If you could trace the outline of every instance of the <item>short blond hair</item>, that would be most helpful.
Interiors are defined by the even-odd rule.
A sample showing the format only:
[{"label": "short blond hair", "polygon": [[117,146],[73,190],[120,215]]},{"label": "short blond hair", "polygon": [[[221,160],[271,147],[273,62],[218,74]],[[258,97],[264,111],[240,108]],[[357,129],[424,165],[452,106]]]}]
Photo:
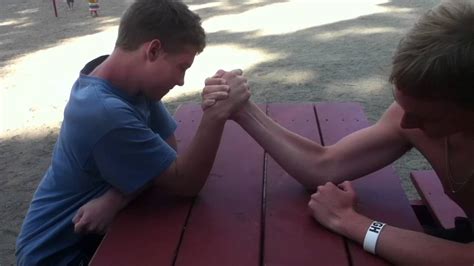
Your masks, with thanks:
[{"label": "short blond hair", "polygon": [[474,109],[474,0],[455,0],[443,2],[427,12],[419,20],[400,42],[394,56],[390,81],[400,90],[407,94],[417,98],[446,99],[470,109]]}]

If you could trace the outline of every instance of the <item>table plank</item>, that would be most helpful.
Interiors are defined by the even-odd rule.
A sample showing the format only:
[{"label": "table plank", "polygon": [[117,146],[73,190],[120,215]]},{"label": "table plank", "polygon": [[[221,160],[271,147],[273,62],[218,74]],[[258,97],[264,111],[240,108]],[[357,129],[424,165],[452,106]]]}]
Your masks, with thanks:
[{"label": "table plank", "polygon": [[[314,221],[308,211],[307,204],[311,194],[304,189],[302,185],[284,171],[271,157],[267,156],[266,164],[265,227],[264,265],[297,265],[301,266],[310,265],[348,265],[349,261],[345,250],[343,238],[332,233]],[[319,143],[320,139],[313,104],[272,104],[268,106],[267,112],[270,117],[286,128],[300,135]]]},{"label": "table plank", "polygon": [[[399,178],[391,165],[380,170],[354,181],[353,184],[358,196],[358,208],[361,213],[371,218],[382,221],[394,226],[419,231],[423,231],[417,219],[401,186]],[[356,103],[318,103],[315,106],[324,145],[329,145],[333,144],[343,137],[354,131],[367,127],[369,123],[364,115],[362,107]],[[364,251],[359,245],[349,241],[349,249],[353,265],[381,265],[386,264],[386,262]]]},{"label": "table plank", "polygon": [[260,265],[261,214],[263,179],[263,165],[264,151],[242,128],[232,121],[227,121],[224,133],[210,177],[194,204],[185,232],[176,262],[176,266],[199,265],[213,266],[232,265],[244,266]]},{"label": "table plank", "polygon": [[[118,215],[98,249],[90,265],[172,265],[179,243],[183,228],[191,206],[191,200],[177,197],[159,191],[156,187],[152,187],[141,196],[134,201]],[[200,121],[201,113],[199,109],[186,105],[178,108],[175,115],[178,125],[176,136],[180,153],[184,152],[189,145]]]}]

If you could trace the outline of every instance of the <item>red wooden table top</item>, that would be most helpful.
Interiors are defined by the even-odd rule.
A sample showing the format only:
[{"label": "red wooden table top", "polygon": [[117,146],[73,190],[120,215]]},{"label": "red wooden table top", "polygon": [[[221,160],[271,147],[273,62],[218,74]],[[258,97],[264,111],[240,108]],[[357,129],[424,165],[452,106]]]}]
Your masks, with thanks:
[{"label": "red wooden table top", "polygon": [[[153,188],[147,191],[118,215],[92,260],[91,265],[214,265],[219,266],[236,265],[240,266],[261,265],[382,265],[386,262],[362,250],[360,246],[329,231],[315,222],[311,217],[307,209],[310,194],[292,178],[243,130],[230,120],[226,126],[214,166],[206,184],[198,197],[194,200],[178,198]],[[301,104],[275,104],[259,105],[269,116],[288,129],[324,145],[330,145],[349,133],[369,125],[360,105],[353,103],[305,103]],[[401,187],[399,178],[389,166],[353,182],[358,196],[360,212],[370,217],[399,227],[421,231],[420,226]],[[180,107],[175,114],[178,125],[176,136],[178,140],[178,153],[186,150],[197,128],[202,114],[198,105],[188,104]]]}]

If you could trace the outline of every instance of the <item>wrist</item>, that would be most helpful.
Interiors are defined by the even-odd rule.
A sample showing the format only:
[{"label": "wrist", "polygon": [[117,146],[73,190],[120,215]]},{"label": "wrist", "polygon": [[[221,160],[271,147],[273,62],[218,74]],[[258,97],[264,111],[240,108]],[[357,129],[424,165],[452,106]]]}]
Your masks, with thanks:
[{"label": "wrist", "polygon": [[204,120],[208,120],[210,121],[220,123],[218,124],[224,123],[228,120],[230,116],[230,112],[229,111],[220,109],[213,106],[213,107],[208,108],[203,111],[203,115],[202,119]]},{"label": "wrist", "polygon": [[386,224],[382,222],[374,221],[373,220],[366,232],[363,243],[363,248],[364,250],[373,254],[376,254],[376,248],[378,240],[379,237],[382,231]]},{"label": "wrist", "polygon": [[252,108],[259,108],[253,102],[249,100],[237,111],[231,116],[231,119],[235,121],[235,122],[239,124],[252,117],[251,112],[252,114]]},{"label": "wrist", "polygon": [[112,188],[107,195],[106,199],[109,204],[107,205],[119,210],[123,208],[128,204],[131,199],[131,197],[127,197],[127,196],[123,194],[119,191],[114,188]]},{"label": "wrist", "polygon": [[346,237],[361,243],[363,242],[367,229],[372,221],[368,218],[358,213],[352,209],[345,214],[340,220],[335,229],[338,233]]}]

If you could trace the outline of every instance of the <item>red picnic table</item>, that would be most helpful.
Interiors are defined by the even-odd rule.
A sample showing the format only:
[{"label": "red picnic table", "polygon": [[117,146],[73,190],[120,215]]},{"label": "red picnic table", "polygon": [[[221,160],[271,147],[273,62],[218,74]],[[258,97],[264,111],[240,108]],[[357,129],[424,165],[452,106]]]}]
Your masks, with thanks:
[{"label": "red picnic table", "polygon": [[[194,199],[184,199],[164,193],[155,187],[145,192],[118,215],[97,251],[90,265],[177,265],[207,266],[296,265],[386,265],[385,261],[366,252],[357,244],[326,229],[313,220],[307,208],[310,194],[281,168],[251,137],[233,121],[228,121],[226,126],[214,166],[207,182],[199,196]],[[305,103],[301,104],[265,104],[259,105],[269,116],[290,130],[324,145],[333,144],[347,134],[369,125],[360,105],[356,103]],[[403,228],[420,231],[421,227],[400,185],[400,180],[391,165],[353,182],[359,201],[358,208],[360,212],[372,218]],[[179,107],[174,116],[178,122],[177,136],[179,153],[186,150],[198,126],[202,112],[197,104],[186,104]]]}]

